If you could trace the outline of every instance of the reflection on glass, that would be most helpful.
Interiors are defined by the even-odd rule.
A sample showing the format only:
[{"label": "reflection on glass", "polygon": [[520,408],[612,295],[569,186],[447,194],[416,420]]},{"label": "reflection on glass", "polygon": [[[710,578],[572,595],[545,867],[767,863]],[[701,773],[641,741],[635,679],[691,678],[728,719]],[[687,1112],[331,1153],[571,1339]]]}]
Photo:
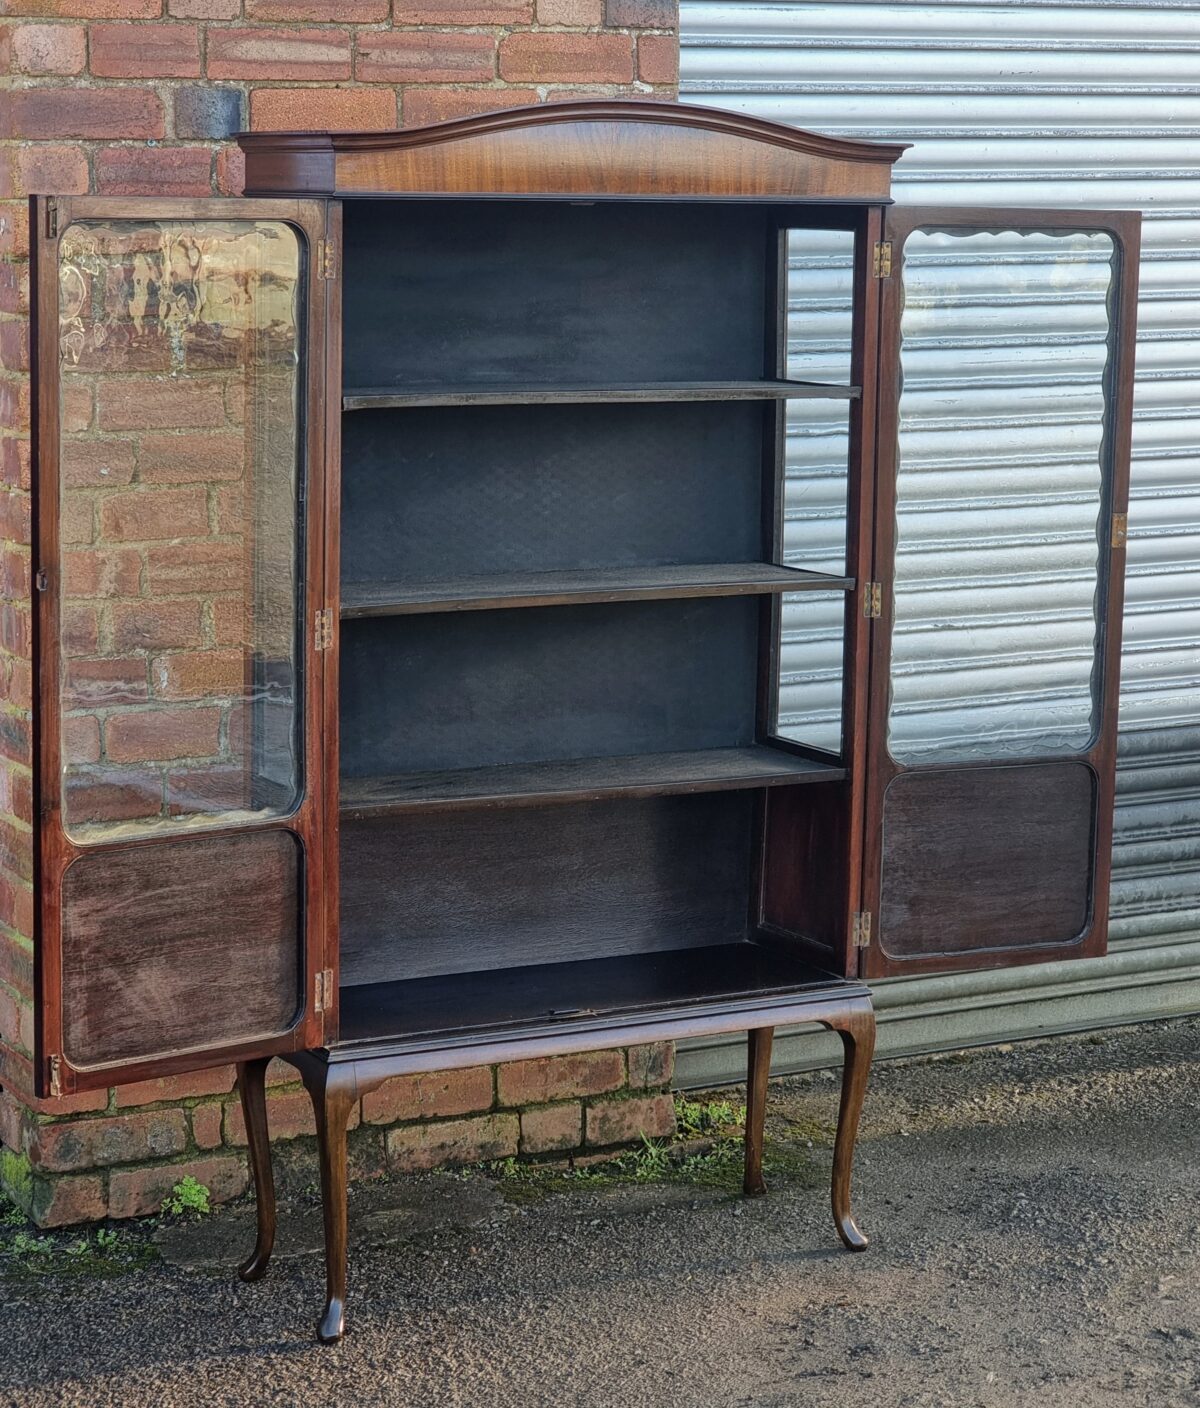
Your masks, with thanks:
[{"label": "reflection on glass", "polygon": [[1113,241],[1105,234],[916,231],[904,243],[894,628],[889,748],[898,761],[934,761],[1026,756],[1088,747],[1093,730],[1093,673],[1097,662],[1099,529],[1104,474],[1110,291],[1113,281]]},{"label": "reflection on glass", "polygon": [[292,811],[301,788],[298,620],[302,255],[296,231],[274,221],[80,221],[65,231],[60,244],[62,735],[63,825],[79,840],[100,840],[194,824],[227,824]]},{"label": "reflection on glass", "polygon": [[777,735],[834,753],[842,752],[842,701],[844,628],[848,597],[844,591],[791,593],[783,595]]}]

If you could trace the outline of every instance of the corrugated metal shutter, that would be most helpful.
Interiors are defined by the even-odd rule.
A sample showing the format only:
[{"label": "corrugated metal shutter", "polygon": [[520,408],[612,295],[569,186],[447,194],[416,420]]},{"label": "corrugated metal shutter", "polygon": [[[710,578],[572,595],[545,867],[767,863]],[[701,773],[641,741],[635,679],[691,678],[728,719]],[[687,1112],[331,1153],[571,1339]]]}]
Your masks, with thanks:
[{"label": "corrugated metal shutter", "polygon": [[[1121,726],[1121,753],[1111,956],[1101,961],[962,977],[898,980],[878,987],[883,1052],[930,1049],[1200,1010],[1200,279],[1200,5],[1161,0],[1155,3],[935,0],[763,4],[682,0],[682,97],[838,135],[914,142],[896,169],[895,196],[902,203],[1132,207],[1145,211]],[[799,722],[828,719],[829,640],[819,621],[789,620],[785,706]],[[793,249],[793,313],[819,311],[832,332],[818,358],[840,356],[838,327],[845,296],[836,249]],[[801,505],[827,488],[836,463],[836,426],[793,426],[789,472]],[[681,1051],[679,1072],[685,1084],[731,1078],[741,1069],[740,1049],[726,1042]],[[832,1054],[819,1040],[800,1035],[780,1045],[781,1066],[814,1064]],[[797,560],[823,539],[801,516],[788,538]],[[932,613],[939,577],[950,590],[959,570],[950,551],[929,580]],[[1055,526],[1050,499],[1037,509]]]}]

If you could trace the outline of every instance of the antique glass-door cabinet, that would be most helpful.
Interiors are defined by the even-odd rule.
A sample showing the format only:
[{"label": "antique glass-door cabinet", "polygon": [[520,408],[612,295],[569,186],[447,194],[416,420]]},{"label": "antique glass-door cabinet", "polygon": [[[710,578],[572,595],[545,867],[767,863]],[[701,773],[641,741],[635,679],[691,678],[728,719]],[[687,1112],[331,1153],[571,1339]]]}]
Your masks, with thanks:
[{"label": "antique glass-door cabinet", "polygon": [[[747,1191],[761,1191],[761,1131],[772,1027],[812,1019],[842,1032],[848,1056],[834,1174],[834,1218],[848,1246],[866,1245],[849,1215],[849,1166],[875,1030],[864,978],[1097,955],[1105,946],[1139,217],[1088,211],[890,207],[890,169],[902,148],[830,139],[716,110],[607,99],[521,109],[399,133],[245,135],[248,196],[238,199],[35,198],[39,1093],[51,1096],[229,1061],[239,1062],[260,1208],[260,1242],[243,1275],[265,1271],[274,1220],[262,1072],[275,1054],[296,1063],[319,1109],[330,1284],[321,1337],[340,1335],[345,1287],[345,1125],[355,1098],[389,1075],[718,1031],[750,1031]],[[977,530],[980,549],[950,592],[936,557]]]}]

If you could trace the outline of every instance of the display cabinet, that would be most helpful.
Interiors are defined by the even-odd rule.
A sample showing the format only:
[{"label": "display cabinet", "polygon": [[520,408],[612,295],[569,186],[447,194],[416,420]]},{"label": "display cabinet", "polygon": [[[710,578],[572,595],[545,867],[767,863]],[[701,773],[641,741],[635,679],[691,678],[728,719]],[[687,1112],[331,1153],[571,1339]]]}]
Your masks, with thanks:
[{"label": "display cabinet", "polygon": [[[842,1033],[847,1059],[834,1165],[834,1220],[848,1247],[866,1245],[849,1212],[850,1161],[875,1032],[866,978],[1101,953],[1109,866],[1138,220],[1128,213],[891,208],[889,170],[903,148],[830,139],[711,109],[603,100],[516,110],[404,132],[246,134],[247,197],[225,200],[35,198],[39,1082],[46,1097],[233,1060],[238,1061],[261,1221],[247,1279],[264,1273],[275,1228],[263,1071],[273,1055],[296,1064],[317,1107],[330,1278],[321,1338],[341,1335],[346,1282],[346,1125],[355,1100],[390,1075],[723,1031],[750,1032],[746,1191],[761,1191],[762,1124],[773,1027],[814,1020]],[[1006,457],[1006,423],[1046,394],[1030,365],[1063,365],[1043,447],[1023,445],[971,577],[931,610],[927,567],[952,506],[970,503],[980,454]],[[941,404],[987,374],[988,397],[953,475],[929,451]],[[1044,602],[1057,552],[1074,575],[1070,640]],[[1051,486],[1073,516],[1047,533],[1038,504]],[[1027,662],[1039,653],[1058,662],[1052,687],[1029,687]]]}]

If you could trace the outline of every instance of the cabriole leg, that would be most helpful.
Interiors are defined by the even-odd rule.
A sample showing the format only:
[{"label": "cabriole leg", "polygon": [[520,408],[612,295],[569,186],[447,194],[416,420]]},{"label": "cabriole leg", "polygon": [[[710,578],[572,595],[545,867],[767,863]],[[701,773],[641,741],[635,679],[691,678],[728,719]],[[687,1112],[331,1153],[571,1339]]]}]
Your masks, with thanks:
[{"label": "cabriole leg", "polygon": [[773,1028],[762,1028],[748,1031],[748,1056],[747,1101],[745,1124],[745,1156],[743,1190],[747,1196],[763,1195],[767,1190],[762,1171],[765,1115],[773,1036]]},{"label": "cabriole leg", "polygon": [[865,1250],[869,1242],[859,1229],[851,1213],[851,1177],[856,1139],[868,1081],[876,1037],[875,1017],[869,999],[864,999],[842,1016],[826,1023],[840,1034],[844,1050],[844,1071],[832,1175],[832,1211],[838,1234],[847,1248],[853,1251]]},{"label": "cabriole leg", "polygon": [[274,1245],[276,1226],[276,1205],[265,1097],[265,1077],[268,1059],[257,1059],[238,1064],[238,1086],[247,1134],[250,1168],[255,1188],[257,1219],[257,1238],[254,1252],[238,1268],[238,1275],[246,1282],[258,1281],[266,1272]]},{"label": "cabriole leg", "polygon": [[318,1328],[318,1339],[324,1343],[335,1343],[343,1336],[347,1277],[348,1244],[347,1171],[347,1127],[358,1093],[352,1069],[332,1068],[320,1081],[309,1086],[315,1109],[319,1151],[325,1240],[326,1282],[326,1303]]}]

